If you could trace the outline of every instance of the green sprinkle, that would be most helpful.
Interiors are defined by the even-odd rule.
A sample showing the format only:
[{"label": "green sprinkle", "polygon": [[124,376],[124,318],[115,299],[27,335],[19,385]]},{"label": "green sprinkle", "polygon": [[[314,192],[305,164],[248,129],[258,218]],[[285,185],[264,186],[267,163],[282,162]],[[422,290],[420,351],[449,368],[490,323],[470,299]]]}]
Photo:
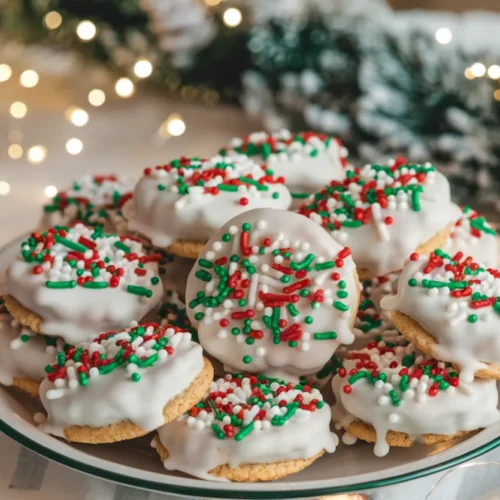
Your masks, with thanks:
[{"label": "green sprinkle", "polygon": [[209,282],[213,279],[212,278],[211,274],[206,271],[202,269],[200,269],[195,272],[195,274],[196,278],[200,279],[200,280],[205,282]]},{"label": "green sprinkle", "polygon": [[333,305],[335,309],[336,309],[343,312],[347,311],[349,308],[348,306],[343,303],[339,301],[334,301]]},{"label": "green sprinkle", "polygon": [[115,247],[125,252],[125,254],[129,254],[131,253],[131,249],[121,241],[116,241],[114,244]]},{"label": "green sprinkle", "polygon": [[150,281],[152,283],[150,284],[156,285],[158,284],[160,280],[159,278],[155,276],[156,277],[152,277]]},{"label": "green sprinkle", "polygon": [[92,282],[85,282],[83,285],[83,287],[93,289],[103,289],[108,287],[108,283],[103,281],[102,282],[94,281]]},{"label": "green sprinkle", "polygon": [[479,317],[475,314],[472,314],[468,316],[468,319],[467,317],[469,323],[473,323],[477,322],[478,318]]},{"label": "green sprinkle", "polygon": [[408,283],[409,286],[413,287],[417,286],[417,280],[413,278],[409,280]]},{"label": "green sprinkle", "polygon": [[204,313],[202,312],[197,312],[194,316],[195,320],[199,321],[203,319],[204,315]]},{"label": "green sprinkle", "polygon": [[272,198],[275,199],[279,199],[280,196],[278,192],[274,192],[272,195]]},{"label": "green sprinkle", "polygon": [[139,373],[138,372],[134,372],[131,376],[132,381],[136,382],[140,381],[141,377]]},{"label": "green sprinkle", "polygon": [[204,259],[198,259],[200,260],[198,262],[199,266],[206,268],[211,268],[213,267],[213,263],[211,261]]},{"label": "green sprinkle", "polygon": [[240,441],[242,440],[248,435],[252,432],[254,425],[254,421],[251,421],[249,424],[244,427],[242,427],[240,431],[234,436],[235,441]]},{"label": "green sprinkle", "polygon": [[149,289],[141,286],[129,285],[127,287],[127,292],[140,296],[144,296],[150,298],[153,294],[152,290]]},{"label": "green sprinkle", "polygon": [[299,314],[299,312],[294,305],[295,304],[290,303],[286,305],[288,312],[294,317],[298,316]]},{"label": "green sprinkle", "polygon": [[242,358],[244,359],[242,359],[245,364],[247,364],[251,363],[252,359],[252,357],[248,355],[247,355]]},{"label": "green sprinkle", "polygon": [[331,331],[327,332],[319,332],[314,334],[314,339],[319,340],[333,340],[337,339],[337,335],[335,332]]},{"label": "green sprinkle", "polygon": [[81,253],[84,253],[89,249],[83,245],[58,235],[57,234],[54,238],[56,242],[70,249]]},{"label": "green sprinkle", "polygon": [[313,322],[313,318],[310,316],[306,316],[304,319],[305,323],[308,324],[312,324]]},{"label": "green sprinkle", "polygon": [[225,242],[230,242],[232,238],[231,234],[227,233],[226,233],[222,235],[222,241]]},{"label": "green sprinkle", "polygon": [[75,288],[77,284],[75,280],[71,280],[67,281],[58,281],[60,282],[52,281],[46,281],[45,285],[47,288],[54,289],[62,289]]},{"label": "green sprinkle", "polygon": [[26,334],[22,334],[20,338],[21,338],[22,342],[28,342],[30,338],[30,336]]},{"label": "green sprinkle", "polygon": [[226,437],[224,432],[217,424],[213,423],[211,425],[212,430],[213,430],[217,437],[217,438],[222,440]]}]

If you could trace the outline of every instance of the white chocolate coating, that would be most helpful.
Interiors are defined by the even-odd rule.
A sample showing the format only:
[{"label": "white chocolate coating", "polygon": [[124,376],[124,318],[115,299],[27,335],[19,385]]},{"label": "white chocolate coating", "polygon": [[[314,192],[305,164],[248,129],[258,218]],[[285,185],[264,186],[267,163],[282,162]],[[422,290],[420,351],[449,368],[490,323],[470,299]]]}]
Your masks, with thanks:
[{"label": "white chocolate coating", "polygon": [[[241,440],[230,438],[219,439],[211,428],[215,421],[214,413],[205,411],[196,417],[192,417],[187,414],[180,417],[174,422],[160,428],[157,437],[170,454],[163,464],[167,470],[178,470],[203,479],[221,480],[209,474],[210,470],[220,465],[228,464],[232,469],[244,464],[266,464],[284,460],[309,459],[324,449],[330,453],[334,452],[338,443],[338,437],[330,431],[331,409],[326,405],[312,412],[299,409],[283,426],[271,425],[272,416],[277,414],[270,410],[262,421],[253,421],[253,430]],[[227,397],[236,405],[245,403],[251,394],[247,385]],[[323,400],[317,388],[311,393],[303,393],[304,402],[308,403],[312,398]],[[295,390],[276,398],[291,402],[300,391]],[[252,422],[253,408],[245,411],[245,420]],[[213,383],[211,390],[220,383],[225,379],[219,379]],[[281,414],[288,410],[284,407]]]},{"label": "white chocolate coating", "polygon": [[[462,431],[471,431],[491,425],[500,419],[500,413],[497,408],[498,400],[498,393],[495,381],[477,379],[468,385],[459,384],[456,388],[450,384],[444,389],[437,389],[437,384],[425,374],[420,379],[412,378],[404,392],[400,387],[402,363],[404,355],[416,355],[416,364],[429,359],[418,352],[411,344],[405,346],[396,346],[393,350],[380,355],[377,348],[364,349],[355,354],[367,355],[387,377],[386,381],[379,380],[373,384],[365,377],[349,385],[352,392],[346,394],[343,389],[348,382],[349,376],[342,377],[338,375],[333,379],[332,386],[337,402],[332,411],[334,421],[346,429],[354,419],[373,425],[377,436],[374,452],[376,456],[385,456],[390,449],[386,441],[386,435],[389,430],[405,433],[417,441],[423,434],[437,434],[450,435]],[[351,359],[344,362],[346,373],[357,367],[358,359]],[[390,396],[392,390],[397,394],[400,402],[399,406],[394,405]],[[437,395],[430,396],[429,389],[436,384]],[[445,364],[436,362],[436,366],[443,368]],[[416,367],[412,366],[409,373],[413,373]]]},{"label": "white chocolate coating", "polygon": [[[258,209],[235,217],[214,234],[205,247],[189,276],[186,297],[188,317],[198,330],[199,339],[205,350],[218,359],[234,372],[246,371],[284,378],[316,372],[326,363],[339,345],[352,343],[354,338],[351,328],[357,308],[358,294],[355,266],[348,249],[342,249],[326,232],[306,218],[291,212],[269,209]],[[207,306],[208,301],[218,300],[218,306]],[[245,235],[248,239],[248,247],[241,246]],[[231,261],[233,255],[239,262]],[[310,263],[304,268],[307,259]]]},{"label": "white chocolate coating", "polygon": [[[62,435],[64,428],[76,425],[93,427],[97,428],[124,421],[130,421],[147,431],[152,431],[164,424],[163,408],[172,399],[186,390],[203,368],[203,358],[201,346],[191,341],[191,335],[187,332],[172,333],[168,335],[170,346],[175,347],[175,352],[169,356],[164,350],[158,351],[158,360],[150,366],[140,367],[132,363],[119,366],[109,373],[100,374],[97,368],[90,372],[87,386],[81,386],[75,377],[57,379],[52,383],[47,377],[40,386],[40,395],[42,403],[48,414],[45,430],[51,434]],[[113,359],[117,350],[108,345],[104,351],[108,359]],[[79,364],[68,360],[64,366],[78,369]],[[91,351],[97,347],[94,342],[83,346]],[[132,381],[131,374],[140,374],[140,381]],[[123,333],[119,333],[120,338],[129,338]]]},{"label": "white chocolate coating", "polygon": [[341,180],[345,178],[345,170],[348,165],[347,159],[348,151],[338,139],[321,134],[306,132],[294,134],[287,130],[282,130],[272,134],[264,132],[255,132],[243,138],[233,138],[230,144],[230,150],[226,153],[230,156],[241,153],[249,156],[256,162],[264,165],[278,176],[285,177],[285,184],[292,194],[293,200],[291,209],[296,209],[307,195],[314,193],[332,180]]},{"label": "white chocolate coating", "polygon": [[[408,182],[408,187],[417,184],[422,188],[417,206],[403,190],[387,196],[387,205],[384,209],[379,202],[368,203],[360,193],[362,189],[360,182],[375,182],[380,196],[385,188],[397,189],[401,188],[399,179],[403,176],[415,174],[415,168],[404,166],[392,173],[394,177],[389,176],[382,170],[377,172],[371,164],[355,171],[357,182],[350,182],[346,180],[342,186],[338,186],[339,191],[333,191],[333,185],[325,187],[332,190],[330,194],[322,195],[319,201],[312,196],[300,207],[300,212],[325,227],[338,242],[351,248],[354,259],[358,268],[368,270],[371,276],[380,276],[402,268],[407,257],[420,245],[425,243],[460,217],[460,208],[450,201],[450,188],[447,179],[430,165],[426,165],[422,167],[428,170],[424,180]],[[358,224],[354,215],[347,218],[344,213],[337,213],[336,209],[354,211],[354,207],[365,211],[367,222],[356,227],[351,227],[345,224]],[[343,197],[348,196],[349,204]],[[324,210],[329,216],[323,215]]]},{"label": "white chocolate coating", "polygon": [[[33,270],[38,262],[28,262],[20,255],[9,267],[7,273],[7,292],[26,308],[42,317],[43,321],[41,329],[44,334],[63,337],[68,344],[75,344],[92,339],[97,332],[110,331],[125,327],[132,321],[141,319],[161,300],[163,289],[158,273],[158,266],[156,262],[148,262],[144,264],[145,276],[136,275],[137,261],[130,261],[125,258],[125,252],[114,246],[121,239],[117,236],[98,237],[95,241],[99,259],[110,258],[109,264],[125,269],[118,286],[95,289],[78,286],[62,289],[46,287],[47,281],[75,281],[80,277],[76,274],[79,267],[72,268],[65,260],[70,249],[58,242],[50,249],[55,261],[51,268],[48,263],[42,264],[42,272],[34,275]],[[94,230],[78,224],[69,230],[66,238],[76,242],[81,236],[90,239]],[[125,238],[122,242],[140,257],[147,256],[141,244]],[[147,287],[151,290],[151,297],[140,296],[127,291],[129,285]],[[94,281],[110,281],[111,274],[103,268]],[[160,282],[153,286],[150,281],[157,278]]]},{"label": "white chocolate coating", "polygon": [[[268,182],[263,169],[245,156],[240,155],[230,159],[216,156],[208,160],[191,160],[191,164],[181,167],[173,167],[169,166],[146,169],[147,174],[143,176],[136,186],[133,201],[126,205],[125,214],[129,221],[129,229],[147,236],[155,246],[166,247],[176,240],[205,241],[219,228],[232,217],[255,208],[268,207],[287,209],[291,203],[291,196],[287,188],[281,183]],[[239,181],[250,176],[251,183]],[[198,177],[203,178],[204,185],[198,185]],[[182,172],[183,184],[179,185],[180,172]],[[230,187],[237,189],[229,192]],[[229,183],[239,183],[230,186]]]},{"label": "white chocolate coating", "polygon": [[[486,367],[485,363],[500,364],[500,315],[493,306],[473,308],[474,294],[478,292],[492,298],[500,296],[500,277],[495,277],[496,271],[490,272],[476,264],[479,269],[478,273],[465,274],[464,282],[470,290],[469,295],[456,298],[447,286],[442,286],[443,282],[454,283],[454,274],[445,268],[450,262],[450,258],[444,258],[441,264],[428,272],[424,272],[429,260],[428,257],[421,256],[415,260],[410,260],[404,268],[399,280],[397,294],[383,298],[381,304],[383,308],[389,311],[399,311],[411,317],[436,339],[438,343],[433,346],[433,353],[444,360],[456,363],[460,368],[460,379],[467,383],[473,380],[475,371]],[[431,281],[430,285],[424,286],[424,280]],[[470,280],[478,280],[477,283]]]}]

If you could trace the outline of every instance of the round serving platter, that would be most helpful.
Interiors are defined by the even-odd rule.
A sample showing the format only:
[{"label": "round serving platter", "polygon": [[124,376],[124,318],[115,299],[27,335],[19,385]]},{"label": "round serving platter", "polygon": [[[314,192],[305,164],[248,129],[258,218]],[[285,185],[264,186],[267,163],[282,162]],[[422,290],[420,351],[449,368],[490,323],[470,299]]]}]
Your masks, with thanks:
[{"label": "round serving platter", "polygon": [[[165,470],[157,454],[150,446],[151,437],[108,445],[89,445],[71,444],[46,434],[39,430],[33,420],[34,413],[44,411],[39,402],[13,389],[0,386],[0,430],[24,446],[56,462],[87,474],[138,488],[199,498],[277,499],[284,498],[309,498],[338,493],[357,492],[411,480],[438,472],[472,459],[500,446],[500,422],[466,439],[434,446],[417,445],[406,449],[392,449],[386,458],[376,458],[373,453],[373,445],[361,443],[352,446],[340,445],[334,454],[324,456],[304,471],[279,481],[268,483],[236,483],[200,480]],[[21,237],[0,250],[0,271],[1,275],[18,250]]]}]

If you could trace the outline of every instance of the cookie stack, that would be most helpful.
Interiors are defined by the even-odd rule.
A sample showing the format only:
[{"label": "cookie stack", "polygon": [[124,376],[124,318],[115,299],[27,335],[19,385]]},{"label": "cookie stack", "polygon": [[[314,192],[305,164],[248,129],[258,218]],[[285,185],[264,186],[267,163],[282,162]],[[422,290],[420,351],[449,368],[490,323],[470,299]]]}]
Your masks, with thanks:
[{"label": "cookie stack", "polygon": [[[352,166],[340,141],[322,134],[281,132],[274,134],[260,132],[236,139],[210,158],[181,158],[145,170],[136,185],[112,175],[85,177],[57,196],[45,209],[40,229],[25,240],[7,272],[7,292],[1,306],[0,383],[16,387],[40,398],[48,416],[42,429],[71,441],[96,444],[133,439],[155,431],[154,446],[165,467],[208,480],[263,481],[278,479],[301,470],[337,448],[338,439],[330,424],[344,430],[343,443],[352,445],[357,439],[375,443],[375,453],[383,457],[391,446],[440,443],[469,433],[498,421],[496,378],[500,378],[500,349],[495,330],[500,291],[496,233],[485,219],[469,208],[460,209],[451,202],[448,182],[431,164],[415,165],[400,157],[386,165]],[[335,398],[333,409],[323,398],[331,384]]]}]

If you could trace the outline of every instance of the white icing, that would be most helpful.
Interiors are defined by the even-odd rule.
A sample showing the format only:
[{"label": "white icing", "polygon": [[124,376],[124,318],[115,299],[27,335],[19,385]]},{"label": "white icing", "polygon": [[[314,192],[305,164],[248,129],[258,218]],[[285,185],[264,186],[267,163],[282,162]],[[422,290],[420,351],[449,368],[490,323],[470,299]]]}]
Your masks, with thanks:
[{"label": "white icing", "polygon": [[[483,263],[487,266],[491,266],[496,267],[498,260],[498,244],[496,235],[480,231],[474,231],[471,227],[471,219],[478,217],[478,213],[468,207],[463,209],[463,215],[455,225],[448,239],[442,249],[452,257],[458,252],[463,252],[465,255],[472,256],[475,261]],[[484,226],[490,230],[494,230],[485,220]]]},{"label": "white icing", "polygon": [[[407,257],[420,245],[425,243],[460,217],[460,208],[450,201],[450,187],[445,177],[438,172],[430,172],[422,185],[423,191],[420,195],[420,211],[413,210],[409,204],[408,196],[402,192],[396,196],[390,195],[387,207],[383,208],[377,203],[369,204],[358,200],[360,186],[353,182],[343,189],[362,209],[371,206],[372,212],[368,223],[355,228],[345,227],[330,231],[334,239],[351,248],[358,269],[367,269],[371,276],[380,276],[402,268]],[[344,221],[346,215],[333,213],[336,208],[344,208],[344,201],[337,201],[332,195],[327,202],[327,209],[331,216],[327,219],[328,223]],[[325,219],[316,212],[305,208],[315,200],[311,196],[301,208],[301,213],[307,213],[312,220],[325,225]],[[383,172],[378,172],[378,188],[383,189],[386,185],[397,187],[398,171],[395,181],[387,179]],[[360,177],[367,181],[373,180],[375,173],[370,164],[360,170]],[[389,217],[393,219],[389,225],[384,222]]]},{"label": "white icing", "polygon": [[[345,167],[348,150],[339,141],[331,136],[326,144],[327,136],[312,134],[303,143],[293,140],[296,135],[287,130],[282,130],[276,133],[270,134],[263,132],[255,132],[242,139],[238,138],[232,139],[231,148],[239,148],[246,143],[251,142],[259,146],[265,143],[274,143],[270,153],[264,156],[262,153],[250,154],[251,158],[259,164],[263,164],[273,171],[275,176],[284,176],[286,185],[294,197],[291,208],[296,209],[303,201],[303,194],[311,194],[319,190],[333,179],[340,180],[345,178]],[[236,154],[234,149],[227,152],[230,156]],[[299,135],[308,133],[299,133]]]},{"label": "white icing", "polygon": [[[287,376],[309,374],[318,371],[329,359],[340,343],[348,344],[353,342],[354,338],[351,328],[357,308],[358,296],[355,274],[355,265],[350,256],[344,257],[342,267],[315,270],[314,265],[336,260],[343,248],[333,241],[327,233],[306,218],[291,212],[269,209],[258,209],[235,217],[214,234],[205,247],[189,276],[186,297],[188,316],[197,329],[200,341],[206,351],[236,371],[246,371]],[[311,279],[307,288],[313,293],[323,289],[324,301],[314,309],[311,298],[297,297],[298,301],[293,304],[297,311],[295,316],[284,306],[280,307],[280,317],[288,323],[277,330],[283,332],[294,324],[302,331],[294,348],[289,346],[288,341],[274,342],[272,331],[264,322],[273,312],[272,308],[266,306],[261,294],[287,294],[286,288],[306,279]],[[238,254],[240,262],[247,258],[255,269],[255,274],[246,273],[244,266],[229,261],[223,266],[231,277],[241,271],[240,279],[236,281],[238,289],[244,290],[240,299],[227,296],[218,307],[207,307],[197,299],[199,293],[205,293],[207,298],[217,296],[220,278],[213,268],[208,269],[199,264],[203,261],[216,261],[221,258],[230,258],[234,254]],[[271,266],[287,264],[282,255],[273,255],[271,251],[291,248],[291,262],[299,263],[312,254],[316,257],[307,276],[297,278],[293,272],[288,284],[279,280],[284,274]],[[244,320],[232,318],[232,314],[240,314],[249,310],[255,311],[249,329],[263,332],[263,338],[256,338],[253,344],[247,343],[247,332],[243,332]],[[242,227],[246,223],[251,224],[250,239],[251,255],[243,256],[240,246]],[[336,332],[336,339],[317,340],[314,336],[316,332]],[[214,276],[208,282],[200,280],[196,274],[209,272]],[[270,246],[266,247],[264,255],[259,252],[259,247],[267,238]],[[231,235],[231,241],[223,241],[223,234]],[[343,304],[345,311],[338,310],[334,305]],[[239,328],[240,334],[236,335],[232,333],[232,328]],[[333,272],[340,275],[339,281],[332,278]],[[238,305],[241,298],[246,300],[245,305]],[[345,284],[345,290],[338,287],[341,281]],[[250,284],[245,288],[241,282],[245,280]],[[313,318],[312,324],[307,322],[306,316]],[[243,360],[248,356],[252,359],[249,363]],[[203,312],[203,319],[195,317]],[[346,291],[347,297],[339,298]],[[226,319],[229,325],[221,325]],[[298,290],[289,293],[298,294]]]},{"label": "white icing", "polygon": [[[471,296],[459,298],[452,297],[448,288],[428,288],[421,285],[423,280],[453,281],[453,274],[443,268],[450,260],[444,259],[444,264],[428,273],[422,273],[428,261],[428,257],[421,257],[415,261],[410,260],[404,268],[400,278],[396,295],[385,297],[380,304],[388,311],[399,311],[409,316],[416,321],[438,341],[433,347],[434,355],[445,361],[457,363],[460,367],[460,378],[465,382],[472,382],[475,371],[486,367],[485,363],[500,364],[500,338],[497,333],[500,329],[500,315],[492,306],[476,309],[471,307]],[[500,278],[496,278],[489,272],[483,269],[476,275],[467,275],[467,279],[478,279],[481,283],[469,285],[473,293],[478,292],[489,297],[500,297]],[[411,278],[417,280],[417,286],[412,286],[408,283]],[[474,323],[467,320],[475,315],[477,319]]]},{"label": "white icing", "polygon": [[[116,288],[91,289],[80,286],[67,289],[53,289],[46,286],[46,281],[78,280],[77,267],[71,268],[64,260],[70,249],[57,242],[51,249],[55,264],[49,269],[43,266],[43,272],[33,275],[33,269],[36,264],[27,262],[20,255],[7,269],[7,292],[16,299],[26,308],[42,317],[43,321],[41,329],[44,334],[63,337],[69,344],[74,344],[92,339],[99,332],[116,330],[127,326],[131,321],[143,318],[161,299],[163,291],[161,281],[155,285],[151,285],[151,279],[158,276],[158,267],[156,262],[144,263],[145,276],[136,275],[137,260],[129,261],[124,257],[125,253],[113,245],[120,240],[119,236],[108,236],[95,239],[96,247],[100,259],[110,258],[109,264],[123,268],[125,272]],[[66,238],[72,241],[78,241],[80,235],[90,239],[94,230],[78,224],[69,230]],[[148,287],[153,292],[149,298],[136,295],[126,291],[129,285]],[[124,243],[140,257],[147,255],[141,244],[125,238]],[[111,275],[103,268],[94,281],[108,281]],[[88,276],[87,270],[83,276]]]},{"label": "white icing", "polygon": [[[249,176],[254,180],[262,179],[265,175],[263,169],[248,158],[241,155],[229,160],[219,156],[203,161],[192,161],[197,167],[183,167],[183,178],[189,186],[187,194],[180,194],[177,182],[180,175],[178,168],[167,171],[161,167],[151,169],[151,174],[143,176],[136,186],[133,200],[126,205],[125,214],[129,219],[129,229],[147,236],[155,246],[166,247],[176,240],[181,239],[199,241],[205,241],[230,218],[252,209],[264,207],[287,209],[291,203],[291,196],[287,188],[282,184],[263,181],[263,186],[269,189],[264,191],[251,184],[242,183],[236,191],[227,191],[220,189],[217,194],[211,194],[208,190],[218,190],[221,184]],[[193,176],[213,172],[221,163],[235,166],[224,169],[225,179],[220,175],[216,175],[206,180],[204,186],[193,185]],[[239,202],[243,197],[249,202],[245,206]],[[161,191],[157,186],[163,186]]]},{"label": "white icing", "polygon": [[[77,425],[95,427],[100,427],[124,421],[130,421],[146,431],[151,431],[164,424],[163,407],[176,396],[186,390],[203,368],[203,358],[201,346],[191,341],[191,334],[180,332],[170,337],[169,345],[176,345],[174,354],[160,356],[151,367],[139,367],[132,363],[119,366],[108,374],[90,373],[87,387],[71,382],[75,380],[72,376],[52,382],[45,378],[40,387],[40,396],[42,403],[48,414],[45,431],[62,436],[64,428]],[[112,359],[117,350],[112,348],[111,343],[104,348],[108,359]],[[137,372],[140,376],[139,382],[134,382],[130,376]],[[92,349],[93,343],[81,347]],[[73,366],[71,362],[66,362],[67,367]],[[63,380],[62,384],[56,381]]]},{"label": "white icing", "polygon": [[[283,426],[271,425],[273,411],[268,412],[263,421],[255,420],[253,430],[240,441],[233,438],[218,439],[211,426],[215,421],[213,412],[204,411],[195,418],[185,414],[174,422],[162,427],[158,431],[158,438],[170,454],[163,464],[167,470],[178,470],[203,479],[218,480],[208,472],[220,465],[228,464],[231,469],[243,464],[268,463],[286,460],[307,459],[324,450],[329,453],[333,453],[338,445],[338,437],[330,431],[331,410],[326,405],[312,412],[299,409]],[[245,404],[249,395],[249,390],[244,387],[231,394],[231,400],[235,406]],[[244,422],[251,422],[260,409],[257,405],[245,411]],[[314,398],[322,400],[321,394],[316,389],[314,393],[303,393],[305,404]],[[275,399],[292,400],[283,395]],[[286,408],[282,408],[281,414],[286,413]],[[293,397],[300,392],[292,391]],[[220,380],[211,385],[217,385]],[[275,407],[279,415],[280,410]]]},{"label": "white icing", "polygon": [[[495,380],[477,379],[467,386],[460,385],[456,388],[450,385],[447,389],[439,390],[436,396],[431,396],[426,393],[434,381],[424,375],[404,392],[399,387],[401,364],[404,355],[416,352],[417,360],[424,358],[411,344],[405,347],[399,346],[394,349],[395,353],[378,354],[377,349],[364,349],[359,353],[368,354],[370,358],[387,376],[386,384],[378,382],[374,385],[365,378],[359,380],[351,384],[352,392],[347,395],[342,389],[348,382],[349,375],[343,378],[337,375],[333,380],[332,385],[337,402],[332,411],[334,421],[347,428],[354,419],[360,420],[373,426],[377,435],[374,454],[381,457],[388,453],[389,447],[386,441],[386,434],[390,430],[408,434],[415,440],[419,441],[424,434],[435,434],[450,435],[462,431],[471,431],[491,425],[499,420],[500,414],[497,408],[498,394]],[[396,391],[401,401],[400,407],[393,405],[388,394],[392,389]],[[347,373],[357,366],[358,359],[343,362]],[[398,361],[396,368],[390,368],[389,363]]]}]

